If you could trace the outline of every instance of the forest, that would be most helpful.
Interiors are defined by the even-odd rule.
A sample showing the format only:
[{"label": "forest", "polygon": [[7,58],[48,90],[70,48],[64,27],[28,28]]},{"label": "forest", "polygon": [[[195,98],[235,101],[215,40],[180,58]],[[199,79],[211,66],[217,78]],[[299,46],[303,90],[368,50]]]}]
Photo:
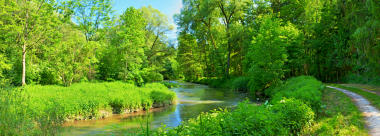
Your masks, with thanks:
[{"label": "forest", "polygon": [[[377,135],[370,129],[366,128],[365,119],[358,107],[350,100],[350,96],[331,87],[339,87],[361,95],[376,108],[380,107],[380,1],[376,0],[188,0],[182,0],[182,8],[173,17],[176,25],[172,25],[168,16],[153,6],[127,7],[119,14],[115,14],[112,0],[0,0],[0,135],[61,135],[65,128],[63,124],[70,122],[102,119],[118,114],[126,114],[160,108],[185,105],[184,103],[219,102],[223,100],[200,98],[195,101],[187,98],[199,95],[196,91],[201,84],[218,90],[209,96],[228,93],[224,89],[246,96],[239,99],[234,108],[218,107],[213,110],[208,109],[182,120],[175,126],[150,127],[146,118],[146,124],[127,132],[117,130],[116,134],[112,132],[104,135],[304,135]],[[172,41],[167,34],[172,31],[176,31],[177,38]],[[159,118],[148,113],[147,118]]]}]

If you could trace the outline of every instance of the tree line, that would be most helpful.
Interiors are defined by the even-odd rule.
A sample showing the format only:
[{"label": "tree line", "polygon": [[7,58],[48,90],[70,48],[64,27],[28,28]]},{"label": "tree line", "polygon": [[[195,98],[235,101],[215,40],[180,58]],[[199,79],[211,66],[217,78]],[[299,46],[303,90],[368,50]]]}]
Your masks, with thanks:
[{"label": "tree line", "polygon": [[375,0],[357,1],[335,0],[209,0],[183,0],[183,7],[180,14],[175,17],[179,26],[178,51],[178,62],[186,80],[195,81],[204,78],[210,79],[215,78],[246,77],[251,90],[262,90],[287,78],[302,75],[311,75],[325,82],[337,82],[352,74],[372,76],[380,76],[380,13],[380,3]]},{"label": "tree line", "polygon": [[137,9],[131,7],[125,10],[120,16],[113,13],[111,0],[70,0],[59,2],[52,0],[0,0],[0,86],[35,84],[59,84],[68,86],[76,82],[96,80],[102,80],[106,81],[121,80],[139,85],[147,82],[160,81],[164,79],[172,79],[177,78],[178,72],[176,58],[176,50],[173,42],[168,39],[165,33],[173,29],[173,26],[169,25],[167,17],[159,11],[150,6]]}]

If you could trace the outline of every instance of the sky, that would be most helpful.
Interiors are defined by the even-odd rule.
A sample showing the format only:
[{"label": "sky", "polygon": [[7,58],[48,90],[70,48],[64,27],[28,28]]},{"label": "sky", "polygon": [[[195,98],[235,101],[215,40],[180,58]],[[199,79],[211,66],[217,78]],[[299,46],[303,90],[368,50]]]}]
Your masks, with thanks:
[{"label": "sky", "polygon": [[116,14],[121,15],[128,7],[132,6],[136,8],[138,8],[151,5],[153,8],[157,9],[168,17],[169,23],[174,26],[174,30],[170,31],[172,32],[167,32],[167,37],[168,35],[169,40],[173,40],[175,41],[177,37],[177,26],[174,21],[173,19],[173,15],[179,13],[180,13],[180,9],[182,8],[182,0],[114,0],[113,3],[113,9],[115,13]]}]

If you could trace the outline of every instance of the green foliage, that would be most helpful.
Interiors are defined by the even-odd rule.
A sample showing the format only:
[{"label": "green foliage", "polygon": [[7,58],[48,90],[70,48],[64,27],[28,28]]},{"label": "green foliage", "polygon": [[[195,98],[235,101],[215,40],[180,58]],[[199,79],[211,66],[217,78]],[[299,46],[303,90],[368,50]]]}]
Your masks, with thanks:
[{"label": "green foliage", "polygon": [[163,127],[156,132],[156,135],[287,135],[299,133],[301,129],[310,125],[314,119],[314,112],[305,104],[301,101],[292,99],[284,99],[283,101],[272,106],[264,105],[260,106],[256,106],[249,104],[246,102],[240,103],[236,109],[232,111],[222,110],[215,110],[208,113],[203,113],[196,118],[190,120],[177,127],[171,129]]},{"label": "green foliage", "polygon": [[169,88],[175,88],[181,86],[177,83],[179,82],[164,81],[161,81],[163,82],[159,82]]},{"label": "green foliage", "polygon": [[15,89],[13,90],[0,90],[0,124],[1,122],[0,129],[0,135],[54,135],[59,131],[58,127],[63,121],[53,109],[45,110],[45,114],[37,116],[30,113],[34,110],[27,106],[30,99],[21,89]]},{"label": "green foliage", "polygon": [[352,83],[367,84],[380,86],[380,76],[378,76],[370,74],[361,74],[363,75],[356,74],[350,73],[352,74],[349,74],[342,79],[343,82],[348,83]]},{"label": "green foliage", "polygon": [[295,77],[287,80],[286,83],[276,88],[267,91],[272,98],[271,101],[275,103],[283,99],[283,97],[290,98],[294,98],[302,101],[311,107],[316,112],[318,112],[321,106],[322,90],[324,89],[324,85],[313,77],[307,76],[298,76],[300,77]]},{"label": "green foliage", "polygon": [[113,82],[111,83],[82,83],[74,84],[69,87],[56,86],[52,85],[47,86],[35,85],[31,85],[10,90],[0,90],[0,124],[0,135],[54,135],[58,133],[60,125],[65,121],[70,120],[75,120],[101,118],[107,116],[113,113],[118,113],[131,112],[142,109],[148,109],[152,107],[159,107],[172,104],[176,99],[176,94],[161,84],[155,83],[151,84],[147,84],[143,87],[137,87],[133,85],[120,82]]},{"label": "green foliage", "polygon": [[6,86],[4,85],[9,84],[9,79],[6,79],[4,75],[3,76],[3,71],[8,70],[11,68],[11,65],[7,63],[7,58],[1,54],[1,49],[0,52],[0,88]]},{"label": "green foliage", "polygon": [[175,97],[175,93],[167,89],[164,85],[158,84],[148,84],[145,86],[140,88],[133,85],[120,82],[112,82],[110,83],[82,83],[74,84],[70,87],[52,86],[54,85],[46,86],[34,85],[25,87],[25,92],[31,99],[27,101],[29,107],[33,110],[33,115],[37,116],[44,115],[46,110],[54,109],[61,118],[66,119],[89,119],[103,117],[103,111],[110,112],[111,110],[116,113],[130,112],[131,111],[141,109],[150,109],[154,104],[163,105],[172,104],[176,98]]},{"label": "green foliage", "polygon": [[321,112],[318,112],[318,118],[310,127],[306,128],[302,131],[301,135],[336,135],[343,136],[347,135],[358,136],[367,136],[368,134],[367,130],[365,126],[365,122],[363,120],[361,113],[352,100],[351,102],[351,98],[347,96],[343,93],[333,89],[327,88],[323,90],[322,103],[322,107]]},{"label": "green foliage", "polygon": [[310,126],[313,121],[315,117],[315,115],[312,109],[307,105],[303,103],[303,101],[295,99],[282,99],[282,100],[278,102],[273,106],[271,110],[277,114],[280,114],[278,115],[280,118],[281,122],[284,127],[291,131],[291,133],[296,134],[301,130],[306,127]]},{"label": "green foliage", "polygon": [[249,48],[246,57],[244,61],[249,69],[248,74],[250,78],[249,87],[251,91],[257,94],[272,86],[276,86],[285,75],[285,65],[288,60],[288,53],[287,48],[293,44],[299,42],[297,38],[293,38],[299,36],[299,32],[293,25],[289,24],[285,26],[281,26],[281,22],[280,20],[269,15],[260,18],[260,28],[258,32],[257,36],[253,37],[252,44]]},{"label": "green foliage", "polygon": [[231,88],[235,90],[244,91],[248,91],[249,88],[248,85],[250,78],[246,77],[241,76],[243,77],[232,78],[230,82],[231,82]]}]

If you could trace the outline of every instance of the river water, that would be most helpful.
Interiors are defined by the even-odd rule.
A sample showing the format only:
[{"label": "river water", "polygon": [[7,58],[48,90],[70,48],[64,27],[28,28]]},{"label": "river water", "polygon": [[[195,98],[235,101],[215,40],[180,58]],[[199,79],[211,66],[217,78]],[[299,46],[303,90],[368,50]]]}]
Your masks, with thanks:
[{"label": "river water", "polygon": [[205,85],[194,84],[184,82],[186,83],[179,83],[180,87],[171,89],[177,93],[178,100],[177,104],[169,107],[154,109],[149,112],[138,112],[130,114],[120,115],[116,115],[103,119],[96,120],[78,121],[66,123],[63,132],[59,135],[68,135],[72,136],[81,135],[83,136],[88,135],[124,135],[128,133],[133,133],[140,130],[143,127],[149,126],[151,128],[156,128],[162,125],[172,127],[180,125],[182,121],[185,121],[191,118],[197,117],[201,112],[207,112],[214,109],[223,108],[230,108],[234,106],[239,102],[244,99],[244,95],[238,93],[229,89],[211,88]]}]

